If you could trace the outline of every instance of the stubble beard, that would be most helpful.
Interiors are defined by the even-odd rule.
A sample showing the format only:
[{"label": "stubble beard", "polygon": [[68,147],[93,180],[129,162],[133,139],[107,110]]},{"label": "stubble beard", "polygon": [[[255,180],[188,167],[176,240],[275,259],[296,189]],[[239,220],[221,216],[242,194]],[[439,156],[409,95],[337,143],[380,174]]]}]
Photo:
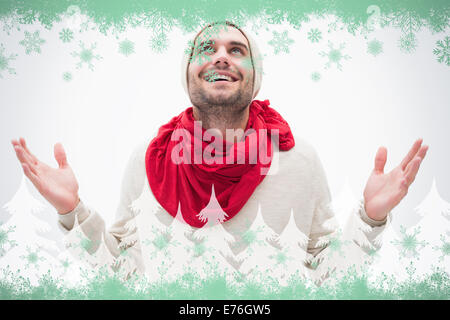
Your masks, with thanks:
[{"label": "stubble beard", "polygon": [[209,127],[209,123],[219,121],[223,123],[232,125],[234,123],[240,120],[246,109],[252,101],[253,85],[251,79],[244,86],[239,87],[237,91],[231,95],[227,92],[216,94],[209,93],[201,86],[200,79],[193,79],[191,75],[189,78],[189,90],[191,102],[197,109],[202,119],[204,126]]}]

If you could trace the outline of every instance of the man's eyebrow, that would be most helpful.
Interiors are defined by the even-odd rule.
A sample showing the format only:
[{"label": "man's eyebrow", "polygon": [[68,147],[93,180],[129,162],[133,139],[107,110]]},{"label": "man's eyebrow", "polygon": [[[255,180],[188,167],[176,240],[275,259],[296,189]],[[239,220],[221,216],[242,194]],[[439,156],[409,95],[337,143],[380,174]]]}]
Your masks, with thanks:
[{"label": "man's eyebrow", "polygon": [[206,44],[210,44],[214,41],[212,40],[208,40],[206,41],[199,42],[201,43],[197,45],[200,47],[202,47]]},{"label": "man's eyebrow", "polygon": [[248,51],[248,50],[247,46],[243,43],[238,41],[231,41],[230,44],[233,45],[240,46],[244,48]]},{"label": "man's eyebrow", "polygon": [[[228,43],[231,45],[233,45],[240,46],[244,48],[248,51],[249,51],[247,46],[243,43],[238,41],[232,41]],[[212,44],[210,43],[215,41],[213,39],[209,39],[211,40],[203,41],[198,45],[201,49],[205,44]]]}]

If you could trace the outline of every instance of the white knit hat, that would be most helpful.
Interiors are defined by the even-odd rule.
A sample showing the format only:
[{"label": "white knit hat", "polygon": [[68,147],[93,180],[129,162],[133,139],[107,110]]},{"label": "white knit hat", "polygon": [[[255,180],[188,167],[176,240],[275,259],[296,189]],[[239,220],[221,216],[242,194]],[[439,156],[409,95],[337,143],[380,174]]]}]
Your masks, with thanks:
[{"label": "white knit hat", "polygon": [[[262,57],[256,43],[250,35],[232,23],[224,22],[229,26],[234,27],[240,31],[248,41],[249,45],[250,55],[252,60],[252,64],[254,72],[253,95],[252,99],[254,99],[258,93],[261,86],[263,69],[262,66]],[[188,68],[190,61],[192,53],[193,48],[192,47],[190,53],[184,52],[183,54],[181,70],[181,79],[183,87],[188,95],[189,97],[188,84],[187,86],[188,76]],[[212,23],[207,25],[199,31],[191,43],[194,44],[197,38],[203,31],[204,29],[218,23]]]}]

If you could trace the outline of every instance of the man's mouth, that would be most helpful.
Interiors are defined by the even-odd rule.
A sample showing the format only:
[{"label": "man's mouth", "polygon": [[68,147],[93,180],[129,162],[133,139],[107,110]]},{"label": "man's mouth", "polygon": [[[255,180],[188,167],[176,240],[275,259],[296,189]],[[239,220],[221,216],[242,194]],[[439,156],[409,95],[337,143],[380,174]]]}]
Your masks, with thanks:
[{"label": "man's mouth", "polygon": [[209,71],[203,75],[203,80],[207,81],[208,82],[221,82],[219,81],[228,82],[235,82],[239,79],[236,76],[230,73],[226,72]]}]

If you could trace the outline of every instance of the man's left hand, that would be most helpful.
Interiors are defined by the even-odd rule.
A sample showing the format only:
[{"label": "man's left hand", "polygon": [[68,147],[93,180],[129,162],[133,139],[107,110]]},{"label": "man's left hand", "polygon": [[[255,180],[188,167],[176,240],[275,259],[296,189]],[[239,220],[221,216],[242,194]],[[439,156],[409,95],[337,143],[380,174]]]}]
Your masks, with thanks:
[{"label": "man's left hand", "polygon": [[384,173],[384,168],[387,158],[387,149],[384,147],[380,147],[377,152],[375,159],[375,166],[369,178],[364,191],[364,197],[365,209],[368,217],[374,220],[383,221],[391,210],[406,196],[409,187],[414,180],[419,169],[420,165],[426,154],[428,149],[427,145],[421,146],[423,139],[418,139],[413,145],[411,149],[400,164],[389,173]]}]

